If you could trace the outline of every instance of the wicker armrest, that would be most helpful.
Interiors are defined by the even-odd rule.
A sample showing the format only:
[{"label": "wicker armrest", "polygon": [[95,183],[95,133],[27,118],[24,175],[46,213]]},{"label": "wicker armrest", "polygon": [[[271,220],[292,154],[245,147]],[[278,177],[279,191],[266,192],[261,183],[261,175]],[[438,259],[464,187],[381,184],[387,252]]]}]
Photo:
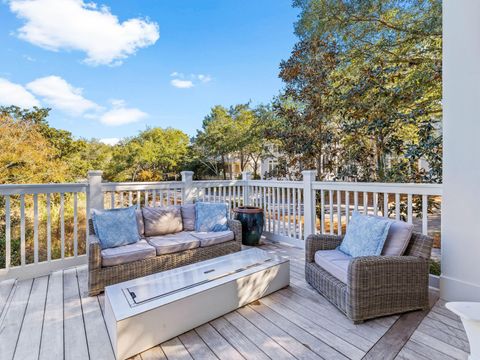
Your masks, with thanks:
[{"label": "wicker armrest", "polygon": [[241,246],[242,240],[242,225],[240,221],[232,219],[228,219],[230,220],[227,220],[227,225],[230,230],[234,232],[235,240],[236,241],[240,243]]},{"label": "wicker armrest", "polygon": [[410,307],[411,311],[416,308],[428,306],[429,265],[427,260],[413,256],[368,256],[355,258],[350,261],[348,272],[347,294],[348,302],[352,306],[347,310],[352,319],[365,318],[398,312],[397,309],[404,309]]},{"label": "wicker armrest", "polygon": [[101,267],[101,248],[99,240],[97,236],[95,235],[89,235],[88,238],[88,262],[89,270],[95,269]]},{"label": "wicker armrest", "polygon": [[313,262],[315,254],[318,250],[332,250],[339,246],[344,236],[324,235],[309,235],[306,240],[306,247],[305,252],[306,258],[306,262]]}]

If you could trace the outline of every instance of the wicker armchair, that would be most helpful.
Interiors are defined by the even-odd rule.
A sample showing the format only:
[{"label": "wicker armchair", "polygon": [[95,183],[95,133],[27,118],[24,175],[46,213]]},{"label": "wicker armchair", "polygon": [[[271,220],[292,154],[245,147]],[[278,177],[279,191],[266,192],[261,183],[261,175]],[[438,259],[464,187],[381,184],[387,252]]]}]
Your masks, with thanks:
[{"label": "wicker armchair", "polygon": [[350,318],[355,323],[360,323],[368,319],[415,310],[428,308],[429,261],[433,239],[417,233],[413,233],[404,256],[373,256],[352,258],[348,267],[348,280],[346,284],[339,280],[314,262],[315,253],[319,250],[332,250],[339,246],[342,240],[341,236],[319,235],[310,235],[306,241],[306,255],[305,276],[307,282]]},{"label": "wicker armchair", "polygon": [[113,266],[103,267],[99,240],[95,234],[92,222],[93,221],[89,220],[88,255],[88,287],[90,296],[96,295],[102,292],[106,286],[163,271],[236,252],[241,250],[242,242],[242,228],[241,223],[237,220],[228,220],[228,228],[234,232],[234,240],[221,243],[206,247],[201,247],[163,255],[158,255],[154,257],[123,264]]}]

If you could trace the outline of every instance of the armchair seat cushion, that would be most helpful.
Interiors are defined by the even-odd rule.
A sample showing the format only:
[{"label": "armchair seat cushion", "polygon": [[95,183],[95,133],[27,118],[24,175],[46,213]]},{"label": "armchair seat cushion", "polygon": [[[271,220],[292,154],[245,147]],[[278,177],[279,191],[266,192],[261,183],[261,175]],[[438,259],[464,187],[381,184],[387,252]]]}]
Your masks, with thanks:
[{"label": "armchair seat cushion", "polygon": [[186,250],[198,248],[200,245],[200,241],[195,237],[188,232],[183,231],[174,234],[170,234],[159,236],[151,237],[147,238],[148,243],[153,246],[156,250],[156,255],[162,255],[174,253],[179,252]]},{"label": "armchair seat cushion", "polygon": [[112,248],[109,248],[101,250],[102,266],[105,267],[118,265],[133,262],[138,260],[142,260],[156,256],[155,248],[149,245],[146,240],[140,240],[135,243]]},{"label": "armchair seat cushion", "polygon": [[200,247],[206,247],[222,243],[229,241],[234,240],[234,233],[230,229],[225,231],[209,232],[192,232],[191,234],[200,241]]},{"label": "armchair seat cushion", "polygon": [[347,285],[348,273],[348,269],[350,261],[352,257],[338,250],[320,250],[315,253],[315,258],[314,256],[315,263],[331,274],[333,276]]}]

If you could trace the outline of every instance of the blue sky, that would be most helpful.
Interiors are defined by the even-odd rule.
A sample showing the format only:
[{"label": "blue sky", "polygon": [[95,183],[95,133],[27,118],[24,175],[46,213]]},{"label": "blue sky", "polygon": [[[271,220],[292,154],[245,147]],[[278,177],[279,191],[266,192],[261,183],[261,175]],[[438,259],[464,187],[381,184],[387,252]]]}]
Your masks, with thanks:
[{"label": "blue sky", "polygon": [[3,53],[0,59],[0,104],[39,105],[53,108],[49,121],[53,126],[71,131],[76,137],[97,138],[118,138],[134,135],[147,126],[176,127],[193,136],[212,106],[219,104],[227,106],[251,100],[254,104],[269,101],[283,87],[278,75],[279,62],[288,57],[295,41],[293,27],[298,11],[291,7],[291,0],[168,0],[123,0],[88,3],[77,0],[13,0],[0,3],[0,41]]}]

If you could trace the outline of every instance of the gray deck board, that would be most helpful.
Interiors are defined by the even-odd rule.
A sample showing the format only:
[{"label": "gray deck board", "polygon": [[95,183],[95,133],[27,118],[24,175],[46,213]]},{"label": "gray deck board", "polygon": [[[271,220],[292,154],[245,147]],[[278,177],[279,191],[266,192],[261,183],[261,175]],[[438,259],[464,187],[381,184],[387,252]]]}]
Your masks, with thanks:
[{"label": "gray deck board", "polygon": [[19,336],[16,348],[14,359],[23,360],[33,360],[38,358],[40,349],[42,329],[44,314],[46,296],[49,278],[45,276],[34,279],[24,318],[23,324]]},{"label": "gray deck board", "polygon": [[[133,360],[194,359],[303,359],[307,360],[330,359],[362,359],[365,354],[388,354],[388,340],[398,335],[394,356],[398,359],[466,359],[470,347],[460,320],[446,309],[444,301],[440,299],[419,325],[413,322],[411,330],[406,332],[402,324],[409,324],[407,316],[391,316],[355,325],[304,281],[304,253],[302,249],[278,244],[266,244],[262,249],[291,257],[291,281],[289,287],[210,322],[135,356]],[[89,297],[86,292],[87,282],[87,266],[81,267],[55,272],[46,277],[15,282],[11,280],[0,283],[0,360],[25,359],[114,359],[113,353],[104,321],[104,296]]]}]

